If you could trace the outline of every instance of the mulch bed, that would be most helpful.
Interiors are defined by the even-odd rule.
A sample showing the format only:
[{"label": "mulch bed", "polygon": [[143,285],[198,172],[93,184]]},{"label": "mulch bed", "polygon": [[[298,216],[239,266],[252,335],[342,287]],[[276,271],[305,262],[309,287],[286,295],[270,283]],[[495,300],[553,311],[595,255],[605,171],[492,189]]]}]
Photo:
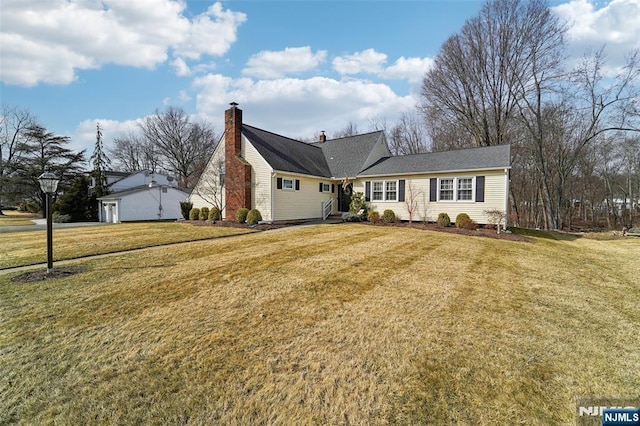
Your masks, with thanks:
[{"label": "mulch bed", "polygon": [[71,267],[62,267],[56,268],[55,266],[49,275],[46,270],[30,271],[12,278],[11,282],[29,283],[54,279],[63,278],[84,272],[88,269],[84,266],[75,266]]}]

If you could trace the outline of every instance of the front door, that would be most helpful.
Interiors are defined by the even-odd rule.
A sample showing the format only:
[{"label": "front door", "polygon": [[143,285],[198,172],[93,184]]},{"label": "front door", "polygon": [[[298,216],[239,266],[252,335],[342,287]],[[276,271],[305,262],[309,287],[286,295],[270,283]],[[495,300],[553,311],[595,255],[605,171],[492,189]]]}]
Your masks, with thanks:
[{"label": "front door", "polygon": [[348,212],[351,200],[351,196],[353,191],[353,186],[351,182],[343,189],[343,184],[338,184],[338,210],[341,212]]}]

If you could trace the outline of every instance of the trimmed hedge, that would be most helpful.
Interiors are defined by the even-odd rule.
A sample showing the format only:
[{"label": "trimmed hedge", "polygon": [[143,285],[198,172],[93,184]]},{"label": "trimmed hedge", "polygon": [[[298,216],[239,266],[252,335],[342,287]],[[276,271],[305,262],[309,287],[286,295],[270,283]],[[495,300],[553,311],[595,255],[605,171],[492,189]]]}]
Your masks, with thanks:
[{"label": "trimmed hedge", "polygon": [[236,219],[238,223],[245,223],[247,218],[247,215],[249,211],[249,209],[245,208],[240,208],[236,213]]},{"label": "trimmed hedge", "polygon": [[369,211],[368,214],[368,221],[373,223],[377,223],[380,222],[380,216],[378,212],[374,211]]},{"label": "trimmed hedge", "polygon": [[209,211],[208,218],[208,220],[213,221],[217,221],[221,220],[221,213],[220,209],[216,207],[212,207]]},{"label": "trimmed hedge", "polygon": [[382,219],[384,223],[394,223],[396,220],[396,216],[393,210],[387,209],[383,211],[383,214]]},{"label": "trimmed hedge", "polygon": [[451,221],[450,218],[447,213],[440,213],[438,216],[437,220],[437,224],[442,227],[448,227],[451,225]]},{"label": "trimmed hedge", "polygon": [[466,223],[470,221],[471,221],[471,219],[468,214],[465,213],[461,213],[456,216],[455,224],[456,228],[465,228]]},{"label": "trimmed hedge", "polygon": [[199,220],[200,214],[200,209],[198,208],[192,208],[189,213],[189,219],[192,220]]},{"label": "trimmed hedge", "polygon": [[180,202],[180,206],[181,212],[182,215],[185,220],[189,220],[190,216],[190,212],[193,207],[193,203],[186,201],[182,202]]},{"label": "trimmed hedge", "polygon": [[262,217],[260,212],[256,209],[252,209],[247,213],[246,218],[247,223],[251,225],[255,225],[259,223],[258,222],[262,220]]},{"label": "trimmed hedge", "polygon": [[207,207],[202,207],[200,210],[199,220],[207,220],[209,215],[209,208]]}]

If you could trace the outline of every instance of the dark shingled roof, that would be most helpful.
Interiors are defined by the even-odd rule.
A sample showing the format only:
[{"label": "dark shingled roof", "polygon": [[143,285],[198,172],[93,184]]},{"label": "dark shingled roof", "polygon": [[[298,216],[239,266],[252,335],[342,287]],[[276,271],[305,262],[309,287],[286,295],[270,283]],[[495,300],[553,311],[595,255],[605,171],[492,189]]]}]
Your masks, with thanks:
[{"label": "dark shingled roof", "polygon": [[476,170],[506,168],[510,167],[510,145],[505,145],[402,156],[390,156],[382,131],[312,143],[306,143],[243,124],[242,131],[243,135],[248,138],[259,153],[274,170],[330,178],[403,174]]},{"label": "dark shingled roof", "polygon": [[282,136],[247,125],[243,124],[242,133],[250,140],[252,144],[260,154],[274,170],[298,173],[316,176],[327,177],[331,177],[332,175],[321,149],[316,146]]},{"label": "dark shingled roof", "polygon": [[510,145],[495,146],[465,149],[459,150],[410,155],[386,157],[382,159],[375,164],[360,173],[361,176],[388,175],[432,172],[444,172],[506,168],[510,168]]},{"label": "dark shingled roof", "polygon": [[383,135],[382,130],[370,133],[337,139],[328,140],[322,143],[317,142],[312,144],[321,148],[331,172],[332,176],[338,178],[350,176],[355,177],[363,170],[366,161],[377,143]]}]

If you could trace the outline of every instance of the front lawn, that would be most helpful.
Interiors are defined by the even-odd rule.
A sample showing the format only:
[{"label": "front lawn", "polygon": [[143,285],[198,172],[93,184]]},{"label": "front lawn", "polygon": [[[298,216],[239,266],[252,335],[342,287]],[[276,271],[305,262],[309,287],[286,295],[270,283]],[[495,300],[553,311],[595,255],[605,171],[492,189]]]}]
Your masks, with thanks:
[{"label": "front lawn", "polygon": [[28,283],[11,281],[16,274],[0,275],[0,424],[545,424],[575,424],[576,398],[591,396],[639,397],[640,381],[640,290],[637,273],[640,268],[640,240],[595,241],[584,238],[566,241],[534,237],[533,244],[401,228],[339,224],[290,229],[278,232],[253,234],[82,262],[87,272],[60,279]]},{"label": "front lawn", "polygon": [[[53,229],[53,247],[54,261],[108,253],[173,243],[200,240],[253,232],[253,230],[246,228],[196,227],[188,223],[164,222],[144,222],[140,223],[114,224],[91,227]],[[0,269],[46,262],[46,229],[37,231],[0,233]]]}]

